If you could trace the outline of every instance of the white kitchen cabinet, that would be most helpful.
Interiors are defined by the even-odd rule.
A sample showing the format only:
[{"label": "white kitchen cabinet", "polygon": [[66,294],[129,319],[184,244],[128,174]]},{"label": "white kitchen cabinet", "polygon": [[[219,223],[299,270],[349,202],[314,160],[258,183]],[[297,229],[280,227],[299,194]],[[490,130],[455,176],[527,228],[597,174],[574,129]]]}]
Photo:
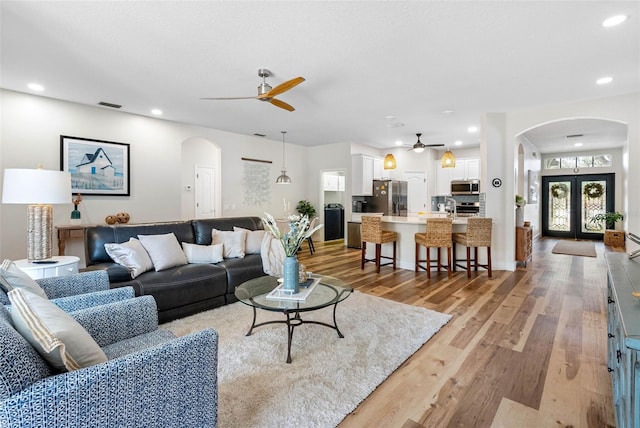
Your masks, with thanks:
[{"label": "white kitchen cabinet", "polygon": [[324,174],[324,183],[323,190],[326,191],[337,191],[338,189],[338,178],[340,178],[336,175],[330,175]]},{"label": "white kitchen cabinet", "polygon": [[345,176],[332,175],[324,174],[323,179],[324,177],[324,181],[323,190],[326,191],[345,191]]},{"label": "white kitchen cabinet", "polygon": [[469,158],[465,159],[456,159],[456,167],[452,168],[442,168],[440,160],[435,161],[436,177],[436,194],[440,195],[445,194],[450,194],[450,182],[453,180],[471,180],[480,178],[480,160],[476,158]]},{"label": "white kitchen cabinet", "polygon": [[352,194],[358,196],[368,196],[372,195],[373,179],[385,178],[386,176],[383,166],[383,158],[362,154],[352,155]]}]

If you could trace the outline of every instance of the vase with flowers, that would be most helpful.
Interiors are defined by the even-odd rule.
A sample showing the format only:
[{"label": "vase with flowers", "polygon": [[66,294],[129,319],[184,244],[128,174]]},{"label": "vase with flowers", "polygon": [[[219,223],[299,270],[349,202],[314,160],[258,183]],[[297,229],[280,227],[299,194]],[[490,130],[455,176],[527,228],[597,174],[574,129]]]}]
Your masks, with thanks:
[{"label": "vase with flowers", "polygon": [[519,227],[523,227],[524,225],[524,206],[525,206],[527,202],[524,198],[524,197],[520,195],[516,195],[515,197],[516,213],[516,226]]},{"label": "vase with flowers", "polygon": [[71,213],[70,220],[70,224],[75,225],[79,225],[81,222],[81,214],[79,210],[78,211],[78,207],[82,200],[82,197],[80,193],[78,193],[75,198],[72,198],[72,202],[74,206],[74,210]]},{"label": "vase with flowers", "polygon": [[266,213],[262,219],[264,226],[274,237],[280,241],[283,247],[285,255],[285,259],[283,265],[283,285],[282,289],[287,292],[296,293],[299,291],[299,265],[297,257],[297,253],[303,241],[308,238],[316,231],[320,229],[323,225],[318,225],[311,229],[308,216],[291,215],[287,218],[289,226],[289,230],[285,233],[281,232],[276,223],[275,219],[270,214]]}]

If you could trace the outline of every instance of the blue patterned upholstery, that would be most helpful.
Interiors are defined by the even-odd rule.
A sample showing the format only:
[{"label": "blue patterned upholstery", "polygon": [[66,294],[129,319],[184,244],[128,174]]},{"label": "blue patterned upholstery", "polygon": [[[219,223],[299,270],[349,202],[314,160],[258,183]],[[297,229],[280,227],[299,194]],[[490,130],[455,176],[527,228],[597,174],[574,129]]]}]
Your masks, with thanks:
[{"label": "blue patterned upholstery", "polygon": [[[50,300],[55,304],[67,312],[72,312],[95,306],[107,304],[135,297],[135,290],[131,287],[125,287],[114,289],[109,289],[109,281],[107,272],[102,270],[100,271],[93,271],[58,277],[45,278],[36,280],[43,289]],[[10,305],[8,297],[5,291],[0,288],[0,303],[4,305]]]},{"label": "blue patterned upholstery", "polygon": [[209,329],[176,339],[168,330],[157,329],[157,308],[151,295],[86,309],[71,313],[92,335],[110,358],[107,362],[71,372],[54,374],[33,349],[14,329],[6,309],[0,305],[0,424],[3,427],[216,427],[217,423],[217,356],[218,336],[214,330]]}]

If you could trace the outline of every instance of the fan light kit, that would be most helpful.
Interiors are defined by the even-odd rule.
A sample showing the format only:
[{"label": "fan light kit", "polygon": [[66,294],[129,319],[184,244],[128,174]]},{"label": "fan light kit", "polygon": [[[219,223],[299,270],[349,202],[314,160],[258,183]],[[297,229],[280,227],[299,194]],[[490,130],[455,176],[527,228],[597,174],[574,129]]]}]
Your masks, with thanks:
[{"label": "fan light kit", "polygon": [[291,112],[295,110],[294,107],[274,97],[288,91],[306,80],[302,77],[297,77],[280,84],[273,88],[265,81],[267,77],[271,76],[271,71],[267,69],[258,69],[258,76],[263,78],[263,83],[258,86],[258,95],[254,97],[227,97],[205,98],[200,98],[203,100],[228,100],[251,99],[256,99],[262,101],[268,102],[278,107]]},{"label": "fan light kit", "polygon": [[410,150],[412,150],[417,153],[422,153],[426,147],[435,147],[444,146],[444,144],[430,144],[426,145],[424,144],[420,141],[421,133],[415,133],[418,138],[417,142],[416,142]]}]

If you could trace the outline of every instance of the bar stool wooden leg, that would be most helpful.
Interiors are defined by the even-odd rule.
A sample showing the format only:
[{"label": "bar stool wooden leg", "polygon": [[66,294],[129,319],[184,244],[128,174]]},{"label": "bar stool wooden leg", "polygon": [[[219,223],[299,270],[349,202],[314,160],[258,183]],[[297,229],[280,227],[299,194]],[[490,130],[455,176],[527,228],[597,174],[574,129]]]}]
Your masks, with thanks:
[{"label": "bar stool wooden leg", "polygon": [[414,266],[415,272],[418,272],[419,270],[418,266],[419,260],[419,256],[420,246],[421,245],[416,242],[415,245],[415,268]]},{"label": "bar stool wooden leg", "polygon": [[397,242],[395,241],[393,241],[393,269],[396,270],[396,246]]},{"label": "bar stool wooden leg", "polygon": [[426,247],[426,266],[427,278],[430,278],[430,269],[431,264],[430,251],[431,249],[428,247]]},{"label": "bar stool wooden leg", "polygon": [[492,273],[491,254],[491,247],[487,247],[488,266],[488,277],[490,278],[492,277]]},{"label": "bar stool wooden leg", "polygon": [[471,277],[471,249],[470,247],[466,247],[467,266],[467,277]]},{"label": "bar stool wooden leg", "polygon": [[479,252],[478,247],[474,247],[474,271],[478,271],[478,266],[479,262],[478,257]]},{"label": "bar stool wooden leg", "polygon": [[455,272],[456,270],[456,262],[457,264],[456,255],[456,243],[454,242],[452,242],[452,252],[453,262],[452,271]]},{"label": "bar stool wooden leg", "polygon": [[363,271],[365,263],[366,246],[366,242],[363,241],[361,247],[361,268]]},{"label": "bar stool wooden leg", "polygon": [[380,273],[381,255],[381,244],[376,244],[376,252],[375,256],[376,260],[376,265],[377,273]]}]

